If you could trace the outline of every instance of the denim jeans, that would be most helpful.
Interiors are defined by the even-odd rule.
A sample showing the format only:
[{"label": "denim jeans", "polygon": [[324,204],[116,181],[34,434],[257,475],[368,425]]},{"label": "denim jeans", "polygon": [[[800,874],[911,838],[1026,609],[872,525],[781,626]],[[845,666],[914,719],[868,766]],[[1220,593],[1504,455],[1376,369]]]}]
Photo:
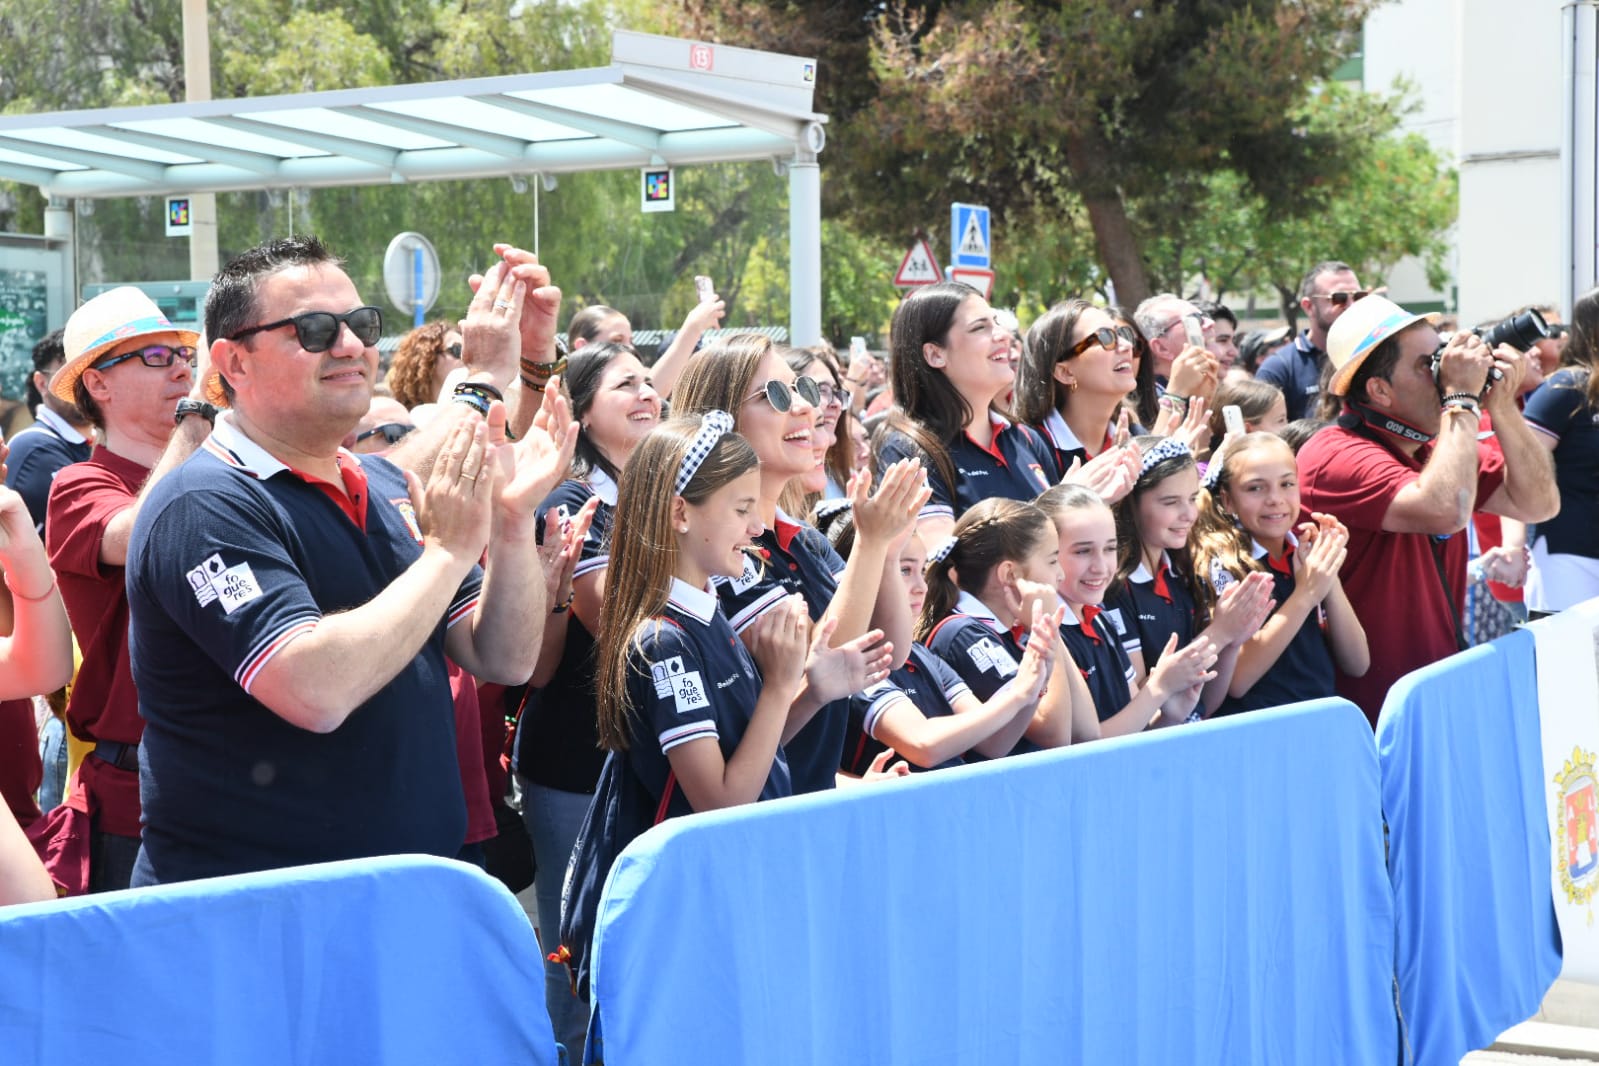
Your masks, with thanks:
[{"label": "denim jeans", "polygon": [[[538,870],[534,884],[540,942],[546,955],[558,945],[561,896],[568,860],[592,798],[589,794],[567,792],[535,784],[523,778],[523,816],[531,837]],[[583,1000],[573,994],[567,966],[545,960],[546,1004],[556,1039],[566,1047],[570,1063],[581,1063],[589,1011]]]},{"label": "denim jeans", "polygon": [[53,715],[45,723],[42,734],[41,751],[43,767],[43,776],[38,799],[41,811],[47,813],[62,802],[67,779],[68,753],[65,723]]}]

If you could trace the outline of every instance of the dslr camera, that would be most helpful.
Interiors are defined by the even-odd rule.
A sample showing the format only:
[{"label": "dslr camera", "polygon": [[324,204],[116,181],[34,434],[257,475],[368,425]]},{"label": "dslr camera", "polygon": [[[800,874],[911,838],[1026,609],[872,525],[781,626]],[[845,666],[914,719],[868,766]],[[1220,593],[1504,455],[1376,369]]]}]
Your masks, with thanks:
[{"label": "dslr camera", "polygon": [[[1491,327],[1473,329],[1473,333],[1480,338],[1490,350],[1506,343],[1525,355],[1538,341],[1551,337],[1553,332],[1541,314],[1536,309],[1529,309],[1521,313],[1506,319]],[[1443,349],[1441,346],[1432,356],[1432,372],[1435,382],[1441,390],[1439,374]],[[1484,395],[1504,374],[1497,366],[1492,368],[1484,388]]]}]

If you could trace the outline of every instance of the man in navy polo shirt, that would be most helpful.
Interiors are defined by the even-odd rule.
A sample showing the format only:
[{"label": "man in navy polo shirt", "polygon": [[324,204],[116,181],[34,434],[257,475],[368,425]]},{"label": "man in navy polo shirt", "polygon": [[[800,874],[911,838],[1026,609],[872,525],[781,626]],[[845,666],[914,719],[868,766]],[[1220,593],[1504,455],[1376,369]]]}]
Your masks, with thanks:
[{"label": "man in navy polo shirt", "polygon": [[[560,448],[539,428],[513,446],[493,441],[504,414],[492,407],[487,422],[474,412],[454,423],[424,485],[381,458],[346,453],[338,445],[369,407],[382,317],[364,305],[341,265],[311,236],[274,241],[236,257],[216,276],[207,299],[206,326],[216,385],[231,404],[202,449],[153,491],[136,523],[129,553],[130,649],[146,727],[140,765],[145,834],[133,883],[148,884],[340,859],[411,852],[456,856],[466,828],[445,655],[484,681],[525,682],[534,665],[546,604],[534,537],[534,510],[566,467],[574,434],[559,427]],[[523,299],[494,291],[494,313],[514,322]],[[485,296],[473,308],[489,315]]]},{"label": "man in navy polo shirt", "polygon": [[1323,261],[1312,267],[1303,278],[1299,290],[1299,303],[1309,320],[1309,327],[1263,360],[1256,374],[1258,379],[1275,385],[1284,393],[1288,419],[1292,421],[1314,415],[1321,389],[1321,378],[1329,363],[1326,349],[1329,328],[1346,310],[1365,295],[1352,268],[1341,261]]}]

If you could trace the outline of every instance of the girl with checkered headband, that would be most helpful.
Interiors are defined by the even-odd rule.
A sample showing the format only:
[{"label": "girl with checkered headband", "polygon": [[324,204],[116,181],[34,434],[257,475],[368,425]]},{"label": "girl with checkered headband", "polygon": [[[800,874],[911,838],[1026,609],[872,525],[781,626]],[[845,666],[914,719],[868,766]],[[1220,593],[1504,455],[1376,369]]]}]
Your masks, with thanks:
[{"label": "girl with checkered headband", "polygon": [[1270,581],[1262,574],[1239,583],[1209,610],[1200,611],[1190,548],[1201,489],[1197,464],[1188,446],[1177,438],[1145,436],[1133,441],[1141,456],[1139,475],[1129,494],[1114,506],[1118,546],[1118,568],[1104,599],[1105,613],[1117,632],[1133,668],[1134,685],[1142,685],[1174,636],[1178,648],[1185,647],[1202,632],[1217,649],[1216,677],[1207,682],[1198,714],[1212,713],[1225,698],[1240,645],[1259,628],[1269,604]]}]

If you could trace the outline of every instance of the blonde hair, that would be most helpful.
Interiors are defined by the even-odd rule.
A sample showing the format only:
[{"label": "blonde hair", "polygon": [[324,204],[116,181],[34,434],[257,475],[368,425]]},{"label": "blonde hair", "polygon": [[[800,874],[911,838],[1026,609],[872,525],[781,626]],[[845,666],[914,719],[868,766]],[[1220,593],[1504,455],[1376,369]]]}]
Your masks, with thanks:
[{"label": "blonde hair", "polygon": [[622,472],[612,530],[609,575],[596,638],[596,681],[598,734],[602,747],[616,752],[628,749],[630,733],[628,719],[632,709],[626,685],[641,629],[665,608],[678,561],[678,539],[672,523],[673,501],[678,494],[689,504],[697,504],[759,464],[751,445],[734,432],[719,439],[680,494],[671,492],[684,458],[701,425],[702,417],[677,417],[656,427],[642,440]]},{"label": "blonde hair", "polygon": [[1208,612],[1214,608],[1218,595],[1214,580],[1221,572],[1238,579],[1266,568],[1254,557],[1252,536],[1226,510],[1221,501],[1221,493],[1230,489],[1238,459],[1261,448],[1282,448],[1293,458],[1293,449],[1275,433],[1256,431],[1245,435],[1229,447],[1212,489],[1201,488],[1199,514],[1190,536],[1194,567],[1197,577],[1195,590],[1203,608]]}]

